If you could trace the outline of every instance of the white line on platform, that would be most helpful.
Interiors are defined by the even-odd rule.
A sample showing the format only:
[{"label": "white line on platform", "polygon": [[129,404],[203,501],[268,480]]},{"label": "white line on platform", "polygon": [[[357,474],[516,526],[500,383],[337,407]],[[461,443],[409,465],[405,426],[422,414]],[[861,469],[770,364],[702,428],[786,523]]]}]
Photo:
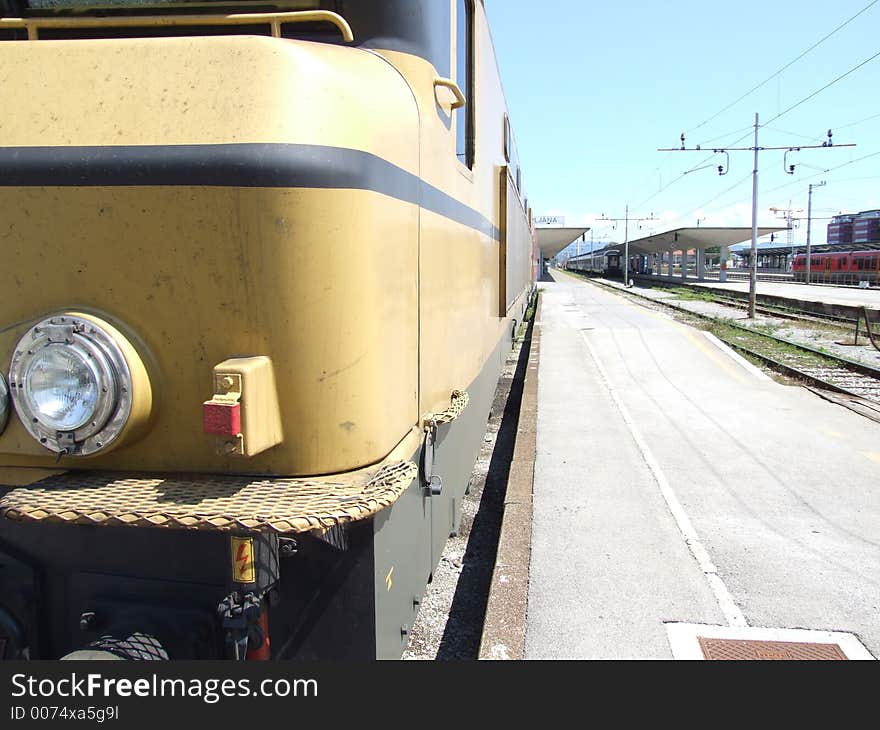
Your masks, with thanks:
[{"label": "white line on platform", "polygon": [[744,358],[710,332],[703,331],[704,336],[708,339],[719,349],[726,354],[757,379],[767,381],[773,380],[757,367]]},{"label": "white line on platform", "polygon": [[581,335],[605,385],[652,474],[686,544],[704,574],[726,620],[730,626],[744,627],[748,625],[744,616],[734,601],[728,589],[717,573],[717,568],[712,562],[698,535],[645,440],[613,386],[596,352],[586,335],[583,331]]},{"label": "white line on platform", "polygon": [[799,629],[787,629],[756,627],[727,627],[697,624],[679,623],[667,623],[666,628],[674,659],[695,660],[705,659],[697,637],[750,641],[796,642],[819,644],[836,644],[849,660],[874,660],[873,656],[854,634],[842,632]]}]

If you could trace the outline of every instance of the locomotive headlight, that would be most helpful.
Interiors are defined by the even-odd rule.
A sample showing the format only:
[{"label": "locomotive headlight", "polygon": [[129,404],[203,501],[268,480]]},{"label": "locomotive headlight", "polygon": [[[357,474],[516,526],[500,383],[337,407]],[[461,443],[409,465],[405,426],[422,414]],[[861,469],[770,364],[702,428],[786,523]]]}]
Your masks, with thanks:
[{"label": "locomotive headlight", "polygon": [[28,411],[42,424],[57,431],[73,431],[87,424],[97,412],[99,396],[106,389],[100,369],[85,354],[65,345],[49,344],[31,358],[23,375],[23,392]]},{"label": "locomotive headlight", "polygon": [[33,326],[17,345],[10,370],[9,387],[15,408],[29,433],[50,451],[67,455],[88,455],[110,448],[130,426],[145,421],[152,404],[152,395],[144,366],[131,344],[111,325],[91,315],[65,313],[48,318]]}]

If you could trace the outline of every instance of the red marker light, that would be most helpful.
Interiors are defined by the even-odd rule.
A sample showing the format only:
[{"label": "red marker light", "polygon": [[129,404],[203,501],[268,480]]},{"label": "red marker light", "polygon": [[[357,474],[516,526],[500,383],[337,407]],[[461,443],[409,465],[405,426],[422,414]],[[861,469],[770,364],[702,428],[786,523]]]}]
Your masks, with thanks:
[{"label": "red marker light", "polygon": [[203,403],[203,427],[206,434],[234,437],[241,433],[241,416],[240,403],[224,403],[213,400]]}]

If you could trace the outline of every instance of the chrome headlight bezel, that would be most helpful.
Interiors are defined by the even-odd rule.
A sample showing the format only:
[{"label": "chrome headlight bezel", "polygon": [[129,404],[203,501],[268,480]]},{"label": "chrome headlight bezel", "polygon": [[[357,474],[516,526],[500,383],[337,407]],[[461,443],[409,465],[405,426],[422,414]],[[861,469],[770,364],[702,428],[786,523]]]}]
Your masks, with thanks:
[{"label": "chrome headlight bezel", "polygon": [[0,375],[0,433],[3,432],[8,421],[9,411],[9,391],[5,379],[1,373]]},{"label": "chrome headlight bezel", "polygon": [[[86,456],[107,448],[122,432],[128,420],[132,406],[132,376],[122,350],[111,334],[89,319],[70,314],[48,317],[29,329],[16,346],[9,374],[9,388],[15,408],[25,428],[38,442],[54,453]],[[27,394],[29,369],[36,357],[49,348],[63,347],[85,363],[97,379],[97,401],[91,415],[86,422],[70,430],[58,430],[34,409]]]}]

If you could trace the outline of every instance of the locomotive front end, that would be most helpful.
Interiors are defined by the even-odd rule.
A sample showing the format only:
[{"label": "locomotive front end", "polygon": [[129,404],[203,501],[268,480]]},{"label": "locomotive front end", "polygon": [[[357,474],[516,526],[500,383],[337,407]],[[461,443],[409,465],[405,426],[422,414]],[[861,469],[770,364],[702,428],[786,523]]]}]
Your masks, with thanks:
[{"label": "locomotive front end", "polygon": [[[411,91],[398,72],[376,54],[344,45],[279,37],[296,12],[245,19],[249,35],[206,32],[230,24],[209,14],[146,38],[131,30],[172,26],[147,17],[0,24],[0,84],[16,110],[0,118],[0,239],[5,258],[0,274],[0,646],[8,657],[57,657],[81,647],[137,658],[268,657],[270,629],[273,656],[371,656],[400,653],[400,622],[413,619],[411,594],[377,627],[377,586],[385,586],[383,539],[403,543],[424,526],[415,459],[421,435],[418,407],[418,115]],[[366,520],[391,505],[416,518],[380,537],[383,520]],[[310,33],[339,33],[345,22],[325,14],[305,19]],[[316,594],[331,602],[320,616],[313,615]]]}]

